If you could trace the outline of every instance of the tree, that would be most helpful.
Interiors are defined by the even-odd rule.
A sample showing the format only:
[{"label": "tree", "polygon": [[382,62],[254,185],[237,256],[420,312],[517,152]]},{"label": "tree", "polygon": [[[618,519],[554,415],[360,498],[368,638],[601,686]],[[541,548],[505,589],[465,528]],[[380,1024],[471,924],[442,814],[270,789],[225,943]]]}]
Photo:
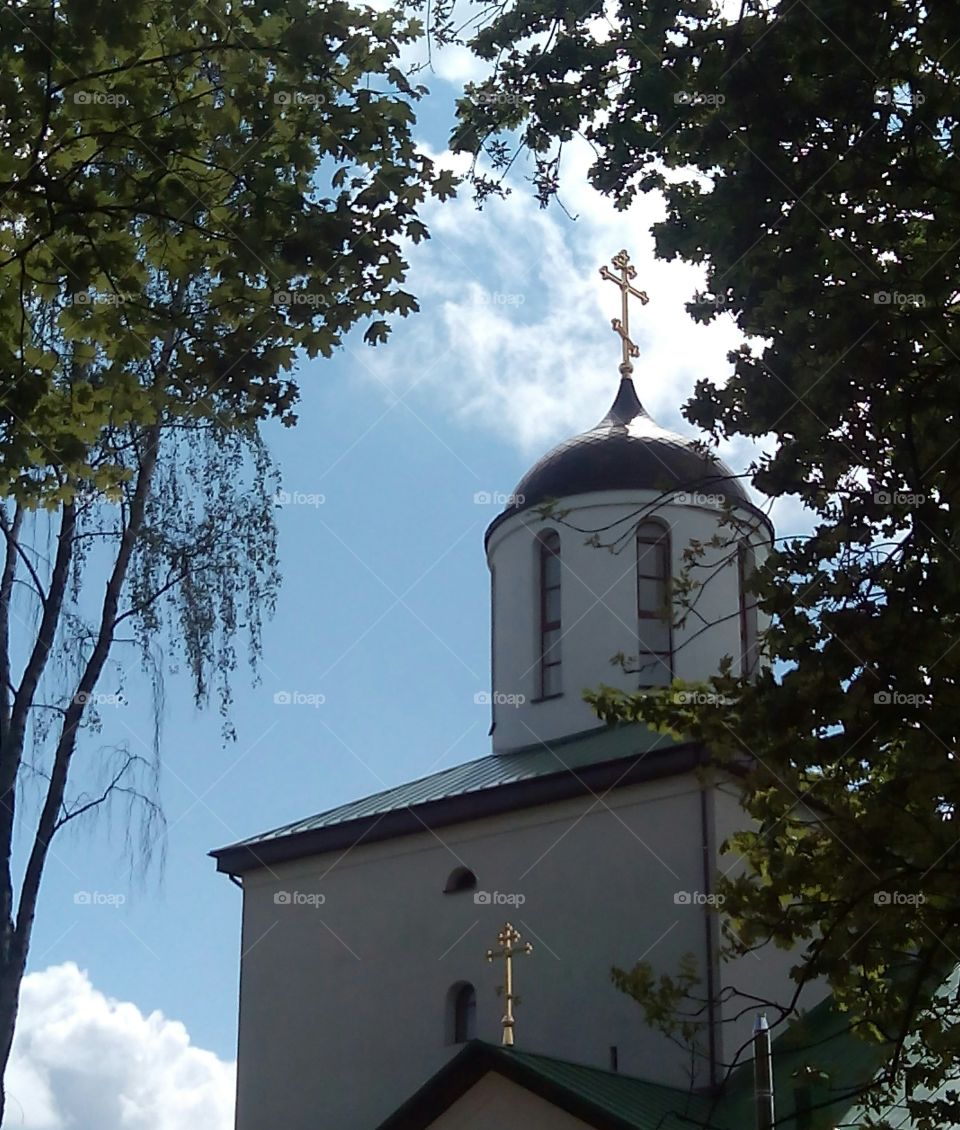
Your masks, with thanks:
[{"label": "tree", "polygon": [[889,1050],[890,1061],[872,1095],[873,1120],[888,1095],[904,1090],[916,1127],[935,1127],[960,1118],[957,1092],[937,1090],[960,1075],[960,1025],[953,996],[932,991],[960,955],[957,758],[960,594],[956,510],[960,468],[960,334],[957,323],[960,193],[952,173],[958,129],[960,10],[940,0],[883,0],[864,6],[833,0],[744,0],[729,17],[707,0],[623,0],[603,8],[512,0],[488,12],[470,46],[494,67],[491,79],[460,102],[455,147],[475,153],[479,195],[509,190],[504,177],[527,150],[537,191],[545,205],[562,186],[562,147],[579,134],[595,148],[592,183],[624,207],[639,192],[659,190],[667,201],[667,218],[655,228],[657,255],[705,264],[707,285],[687,307],[697,321],[730,315],[754,345],[737,351],[727,383],[700,382],[684,412],[712,435],[770,437],[773,449],[751,468],[754,484],[770,496],[800,499],[812,514],[810,535],[781,541],[753,584],[771,623],[764,644],[768,667],[753,684],[725,672],[714,680],[714,706],[677,702],[674,696],[591,694],[601,718],[643,720],[702,740],[719,765],[746,764],[745,805],[756,827],[734,839],[750,868],[722,891],[742,948],[768,943],[800,947],[796,980],[827,976],[838,1004]]},{"label": "tree", "polygon": [[[187,3],[13,0],[0,11],[0,580],[0,1076],[6,1070],[44,869],[53,838],[67,824],[124,800],[140,815],[146,845],[162,817],[150,788],[157,753],[95,747],[105,699],[97,687],[108,672],[123,680],[123,649],[134,648],[155,688],[158,727],[163,670],[179,654],[201,706],[214,693],[229,737],[230,684],[243,631],[256,664],[261,617],[270,612],[277,581],[271,466],[257,427],[268,416],[293,424],[296,387],[289,373],[300,351],[328,356],[352,326],[365,322],[371,344],[386,338],[389,316],[417,309],[415,299],[401,288],[406,269],[400,242],[428,235],[416,212],[428,193],[446,197],[453,185],[414,145],[412,103],[420,96],[396,65],[400,46],[419,31],[417,22],[332,0]],[[25,867],[15,876],[14,826],[26,843]],[[93,755],[77,767],[81,742]]]},{"label": "tree", "polygon": [[[89,469],[86,453],[100,425],[141,422],[161,406],[192,413],[242,421],[273,414],[290,420],[294,393],[288,373],[298,348],[328,356],[355,322],[370,320],[369,341],[383,340],[389,329],[382,316],[417,309],[414,298],[400,288],[406,268],[398,242],[428,235],[416,212],[428,192],[452,192],[450,174],[438,173],[412,141],[413,103],[425,89],[411,87],[396,64],[400,46],[418,32],[417,22],[332,0],[242,4],[218,0],[200,7],[181,0],[159,7],[142,0],[121,8],[104,0],[15,0],[0,12],[0,370],[0,493],[24,496],[64,490],[55,467],[79,476]],[[130,372],[166,332],[173,332],[172,370],[187,366],[191,378],[148,393]],[[47,326],[37,326],[39,309],[58,312]],[[104,483],[119,469],[99,466]]]}]

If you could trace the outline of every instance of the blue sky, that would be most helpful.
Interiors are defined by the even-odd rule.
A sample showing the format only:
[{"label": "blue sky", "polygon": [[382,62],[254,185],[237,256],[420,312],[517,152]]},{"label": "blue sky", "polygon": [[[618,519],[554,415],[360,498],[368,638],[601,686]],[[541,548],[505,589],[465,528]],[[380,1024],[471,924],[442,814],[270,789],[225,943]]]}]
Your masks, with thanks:
[{"label": "blue sky", "polygon": [[[47,874],[31,955],[31,1000],[43,1000],[53,977],[105,1023],[119,1024],[132,1050],[152,1026],[209,1053],[202,1062],[223,1091],[235,1050],[241,894],[205,855],[211,848],[488,752],[488,713],[473,698],[489,684],[489,585],[481,538],[497,506],[474,501],[477,493],[509,492],[533,460],[552,443],[597,421],[615,393],[620,349],[608,321],[618,311],[617,295],[597,270],[621,247],[629,248],[651,301],[636,317],[638,391],[661,424],[690,433],[678,410],[700,375],[722,381],[729,370],[724,354],[739,341],[731,322],[696,328],[682,309],[701,276],[688,266],[653,262],[649,223],[659,217],[659,201],[649,198],[621,215],[585,185],[585,152],[571,148],[564,202],[574,221],[557,208],[539,211],[519,170],[513,195],[478,212],[468,197],[429,210],[433,239],[411,251],[411,286],[424,308],[375,351],[361,344],[358,333],[334,359],[303,364],[299,426],[267,431],[290,501],[279,513],[283,585],[276,617],[265,628],[261,686],[252,689],[241,671],[236,684],[236,745],[221,746],[218,717],[195,712],[186,680],[168,678],[160,789],[168,824],[165,868],[135,879],[119,826],[91,826],[64,834]],[[453,103],[473,65],[455,50],[443,58],[421,111],[420,140],[443,160]],[[145,702],[133,700],[105,713],[105,731],[136,743],[150,730]],[[26,1038],[13,1094],[32,1095]],[[274,703],[280,690],[324,698],[322,705]],[[733,467],[743,469],[751,453],[742,445],[721,450]],[[783,534],[798,518],[789,508],[774,512]],[[78,890],[110,896],[109,901],[76,905]],[[31,1114],[27,1126],[56,1125]],[[82,972],[52,970],[72,961]]]}]

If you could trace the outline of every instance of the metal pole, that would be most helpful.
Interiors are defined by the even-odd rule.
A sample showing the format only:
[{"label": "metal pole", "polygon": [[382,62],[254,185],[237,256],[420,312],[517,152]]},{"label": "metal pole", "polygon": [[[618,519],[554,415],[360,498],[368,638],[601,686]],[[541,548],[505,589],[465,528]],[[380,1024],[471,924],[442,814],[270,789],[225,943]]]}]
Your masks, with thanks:
[{"label": "metal pole", "polygon": [[772,1130],[775,1119],[772,1055],[770,1034],[765,1013],[759,1013],[755,1019],[753,1039],[754,1063],[754,1083],[756,1118],[756,1130]]}]

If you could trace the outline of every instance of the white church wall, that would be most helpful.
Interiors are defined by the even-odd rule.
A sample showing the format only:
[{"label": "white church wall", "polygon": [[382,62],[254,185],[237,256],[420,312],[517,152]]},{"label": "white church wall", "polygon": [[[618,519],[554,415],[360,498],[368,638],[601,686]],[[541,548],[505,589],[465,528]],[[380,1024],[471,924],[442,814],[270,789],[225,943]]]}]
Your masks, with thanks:
[{"label": "white church wall", "polygon": [[[639,1006],[612,986],[610,966],[629,968],[642,957],[667,972],[685,951],[704,959],[705,911],[693,898],[702,885],[699,785],[692,774],[465,824],[278,865],[245,877],[237,1130],[282,1126],[287,1130],[372,1130],[459,1049],[446,1042],[445,1004],[451,984],[467,980],[477,988],[477,1036],[498,1043],[502,1005],[494,990],[502,979],[502,963],[482,958],[505,920],[511,920],[537,948],[516,960],[518,1048],[603,1068],[610,1067],[610,1048],[616,1046],[621,1072],[688,1086],[687,1059],[665,1037],[645,1027]],[[447,875],[457,866],[471,867],[490,902],[477,904],[472,893],[442,894]]]},{"label": "white church wall", "polygon": [[[637,689],[640,679],[610,662],[614,655],[637,656],[638,629],[636,547],[632,532],[640,508],[655,504],[658,494],[614,491],[563,499],[564,522],[544,520],[531,510],[511,517],[494,530],[488,543],[488,558],[493,574],[494,625],[492,642],[494,750],[503,751],[591,729],[599,723],[581,693],[602,683],[626,690]],[[705,580],[694,610],[673,633],[674,677],[700,682],[716,672],[726,655],[738,663],[741,654],[738,568],[731,556],[731,528],[717,528],[722,512],[719,505],[657,503],[655,516],[670,528],[672,577],[683,570],[683,553],[695,541],[705,545],[718,532],[726,545],[706,549],[694,577]],[[539,699],[539,607],[537,538],[549,529],[556,530],[561,540],[562,695]],[[591,531],[598,531],[602,543],[626,533],[625,544],[617,551],[585,544]],[[751,538],[755,543],[768,535],[762,525]],[[757,516],[744,513],[741,519],[757,524]],[[763,558],[765,546],[757,549],[758,564]]]},{"label": "white church wall", "polygon": [[432,1130],[556,1130],[586,1130],[587,1124],[496,1073],[489,1072],[430,1124]]},{"label": "white church wall", "polygon": [[[734,960],[721,961],[718,971],[718,988],[725,999],[719,1012],[719,1058],[725,1064],[740,1064],[751,1059],[751,1035],[757,1011],[766,1011],[771,1025],[781,1014],[775,1006],[790,1007],[796,988],[788,973],[801,957],[798,949],[784,950],[769,944],[759,952],[748,953]],[[719,871],[732,878],[744,870],[745,864],[734,850],[719,854],[724,841],[736,832],[749,826],[749,818],[741,806],[736,785],[726,784],[712,790],[714,831]],[[826,982],[821,979],[806,985],[797,1003],[799,1009],[808,1010],[821,1001],[830,992]],[[776,1027],[774,1035],[779,1036],[784,1028]],[[771,1002],[771,1007],[763,1007],[762,1001]]]}]

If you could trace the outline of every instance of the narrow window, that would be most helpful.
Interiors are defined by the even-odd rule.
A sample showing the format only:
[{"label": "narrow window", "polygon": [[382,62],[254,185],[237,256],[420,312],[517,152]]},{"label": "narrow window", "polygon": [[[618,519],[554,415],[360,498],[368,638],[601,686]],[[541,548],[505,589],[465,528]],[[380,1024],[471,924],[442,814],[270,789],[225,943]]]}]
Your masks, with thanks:
[{"label": "narrow window", "polygon": [[539,692],[542,699],[561,694],[561,574],[560,537],[555,531],[550,531],[538,539],[539,567],[539,597],[540,603],[539,660],[540,682]]},{"label": "narrow window", "polygon": [[639,686],[644,687],[667,686],[673,677],[670,543],[668,530],[660,522],[644,522],[637,528],[637,586],[639,629]]},{"label": "narrow window", "polygon": [[476,992],[471,984],[462,982],[452,987],[449,996],[449,1006],[450,1016],[448,1028],[452,1043],[464,1043],[476,1037]]},{"label": "narrow window", "polygon": [[444,888],[444,893],[453,893],[463,891],[475,890],[477,885],[477,880],[475,874],[469,869],[465,867],[457,867],[449,875]]},{"label": "narrow window", "polygon": [[753,548],[747,541],[741,541],[738,547],[737,563],[738,567],[739,616],[740,632],[741,673],[744,678],[753,674],[756,666],[758,639],[757,606],[756,597],[747,590],[751,577],[755,570],[755,556]]}]

